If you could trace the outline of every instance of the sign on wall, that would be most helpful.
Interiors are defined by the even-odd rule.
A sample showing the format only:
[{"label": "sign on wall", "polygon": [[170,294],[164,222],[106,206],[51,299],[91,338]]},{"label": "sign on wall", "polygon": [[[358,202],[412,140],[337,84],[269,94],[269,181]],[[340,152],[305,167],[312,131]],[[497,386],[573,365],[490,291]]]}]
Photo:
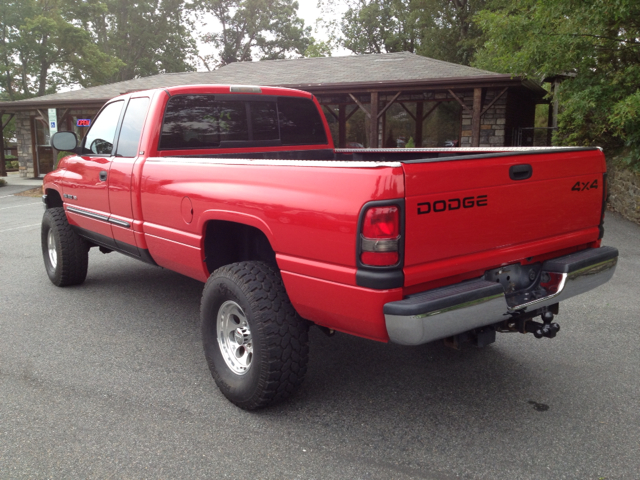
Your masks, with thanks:
[{"label": "sign on wall", "polygon": [[91,119],[77,119],[76,127],[89,127],[91,124]]},{"label": "sign on wall", "polygon": [[51,138],[58,131],[57,118],[57,113],[56,109],[50,108],[49,110],[48,108],[49,128],[49,137]]}]

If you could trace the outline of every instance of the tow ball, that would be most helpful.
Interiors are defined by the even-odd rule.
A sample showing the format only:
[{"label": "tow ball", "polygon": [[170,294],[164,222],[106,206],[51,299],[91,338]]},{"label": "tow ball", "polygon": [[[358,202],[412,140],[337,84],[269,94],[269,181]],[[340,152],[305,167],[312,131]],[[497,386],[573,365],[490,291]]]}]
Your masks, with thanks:
[{"label": "tow ball", "polygon": [[555,315],[551,312],[546,312],[541,315],[543,323],[541,323],[531,320],[525,323],[524,327],[526,332],[533,333],[534,336],[539,339],[544,337],[549,338],[554,338],[560,329],[560,325],[556,323],[551,323]]},{"label": "tow ball", "polygon": [[[560,330],[560,325],[552,322],[554,318],[554,314],[559,312],[557,304],[546,308],[541,312],[539,311],[535,312],[525,313],[506,322],[506,329],[504,324],[498,331],[507,332],[519,332],[524,334],[531,333],[538,339],[545,337],[553,339]],[[538,316],[542,317],[542,323],[532,319]]]}]

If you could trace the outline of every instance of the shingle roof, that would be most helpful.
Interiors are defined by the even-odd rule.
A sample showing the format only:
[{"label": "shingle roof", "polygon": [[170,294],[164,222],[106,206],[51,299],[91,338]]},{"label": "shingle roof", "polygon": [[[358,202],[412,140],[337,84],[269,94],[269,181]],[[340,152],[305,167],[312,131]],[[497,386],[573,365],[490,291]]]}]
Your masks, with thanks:
[{"label": "shingle roof", "polygon": [[86,102],[93,100],[101,102],[125,92],[181,85],[208,84],[246,84],[297,87],[343,84],[384,83],[415,81],[430,81],[453,78],[473,80],[474,77],[494,77],[498,79],[510,78],[505,75],[442,61],[406,52],[335,57],[325,57],[233,63],[212,72],[190,72],[162,74],[78,90],[53,94],[15,102],[6,102],[0,105],[10,106],[26,105],[32,102],[66,103],[70,101]]}]

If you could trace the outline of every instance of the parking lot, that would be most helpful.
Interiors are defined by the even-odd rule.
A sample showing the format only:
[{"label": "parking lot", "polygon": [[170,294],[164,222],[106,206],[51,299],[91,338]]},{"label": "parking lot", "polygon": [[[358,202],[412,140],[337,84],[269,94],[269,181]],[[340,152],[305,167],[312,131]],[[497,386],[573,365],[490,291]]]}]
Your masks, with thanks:
[{"label": "parking lot", "polygon": [[0,479],[45,478],[414,479],[639,479],[640,471],[640,227],[614,214],[607,214],[605,243],[620,248],[619,268],[610,284],[561,305],[557,320],[562,329],[555,339],[536,339],[531,335],[499,334],[496,343],[483,349],[451,350],[439,343],[410,347],[378,343],[341,334],[328,338],[315,328],[311,333],[311,362],[302,390],[288,402],[252,414],[238,409],[222,396],[209,374],[200,343],[199,306],[202,283],[114,253],[105,255],[92,248],[87,281],[80,287],[56,288],[47,279],[41,256],[39,223],[44,211],[39,198],[14,196],[19,187],[0,187]]}]

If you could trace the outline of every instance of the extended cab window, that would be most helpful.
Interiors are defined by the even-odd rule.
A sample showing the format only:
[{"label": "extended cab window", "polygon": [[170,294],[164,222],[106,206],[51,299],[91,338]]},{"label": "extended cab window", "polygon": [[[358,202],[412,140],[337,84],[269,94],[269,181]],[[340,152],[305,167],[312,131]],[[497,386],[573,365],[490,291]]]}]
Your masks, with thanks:
[{"label": "extended cab window", "polygon": [[124,101],[116,101],[106,106],[95,120],[84,141],[84,153],[89,153],[105,155],[111,155],[113,152],[113,145],[116,129]]},{"label": "extended cab window", "polygon": [[160,149],[181,149],[218,147],[221,141],[236,141],[249,140],[247,117],[244,102],[238,101],[219,101],[212,95],[179,95],[171,98],[166,107],[162,129],[160,144]]},{"label": "extended cab window", "polygon": [[133,157],[137,156],[141,133],[149,103],[149,97],[132,98],[127,107],[120,132],[116,155],[124,157]]},{"label": "extended cab window", "polygon": [[281,141],[283,145],[324,144],[327,142],[324,126],[317,109],[315,105],[311,100],[303,98],[283,97],[279,97],[278,102]]},{"label": "extended cab window", "polygon": [[323,123],[317,108],[311,100],[303,98],[265,96],[211,95],[177,95],[169,99],[165,111],[159,149],[189,149],[227,147],[326,144],[327,140]]}]

